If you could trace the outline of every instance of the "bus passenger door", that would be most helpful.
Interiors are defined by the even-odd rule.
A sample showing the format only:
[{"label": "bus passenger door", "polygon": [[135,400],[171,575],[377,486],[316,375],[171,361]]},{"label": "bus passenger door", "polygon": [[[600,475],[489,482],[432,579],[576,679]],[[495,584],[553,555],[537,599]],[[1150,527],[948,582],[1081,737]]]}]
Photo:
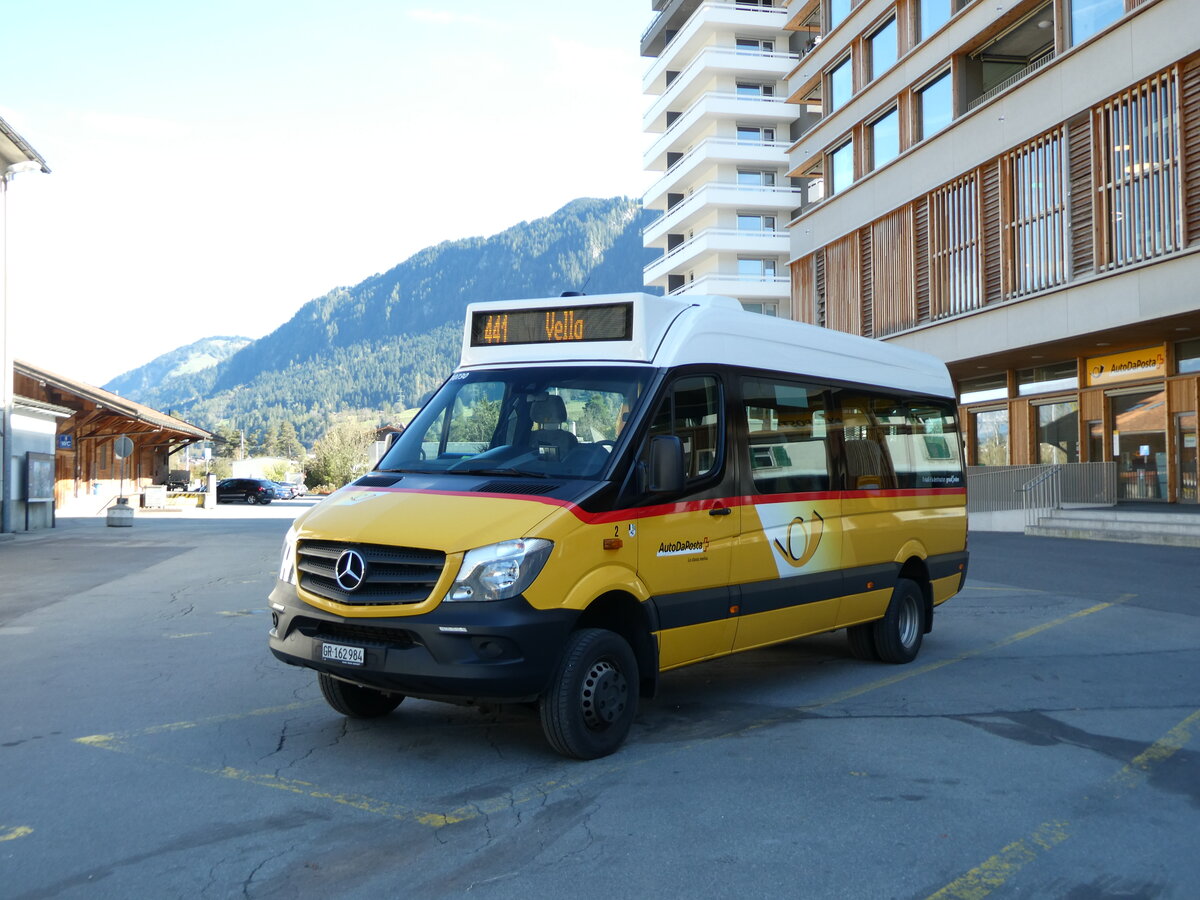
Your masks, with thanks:
[{"label": "bus passenger door", "polygon": [[734,561],[733,579],[740,587],[740,615],[735,644],[739,651],[833,628],[843,590],[841,499],[833,489],[834,466],[826,404],[828,396],[822,387],[766,376],[749,376],[742,379],[741,405],[744,422],[738,424],[747,441],[738,451],[749,456],[746,490],[752,500],[743,510],[742,535]]},{"label": "bus passenger door", "polygon": [[731,608],[730,577],[734,547],[740,531],[740,508],[728,502],[730,496],[723,394],[719,380],[709,374],[680,377],[670,384],[653,415],[646,443],[654,435],[674,435],[680,439],[684,452],[686,487],[682,495],[658,498],[644,494],[637,521],[640,576],[650,591],[658,613],[660,666],[665,669],[730,652],[737,620]]}]

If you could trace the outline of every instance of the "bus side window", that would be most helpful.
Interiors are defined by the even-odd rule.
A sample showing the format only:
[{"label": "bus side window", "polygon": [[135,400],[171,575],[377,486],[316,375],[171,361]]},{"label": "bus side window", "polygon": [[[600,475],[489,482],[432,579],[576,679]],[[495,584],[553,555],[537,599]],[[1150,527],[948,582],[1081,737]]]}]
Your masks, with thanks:
[{"label": "bus side window", "polygon": [[841,445],[846,481],[845,487],[849,490],[868,490],[893,489],[897,486],[895,475],[885,442],[886,427],[880,425],[872,412],[873,400],[864,396],[851,396],[841,395],[839,406]]},{"label": "bus side window", "polygon": [[745,378],[742,386],[750,459],[750,469],[755,492],[762,494],[780,494],[827,491],[830,485],[824,396],[821,389],[763,378]]},{"label": "bus side window", "polygon": [[718,465],[722,455],[723,419],[720,388],[713,376],[690,376],[678,380],[672,384],[651,418],[650,435],[673,435],[679,437],[683,446],[686,478],[690,480],[711,474]]}]

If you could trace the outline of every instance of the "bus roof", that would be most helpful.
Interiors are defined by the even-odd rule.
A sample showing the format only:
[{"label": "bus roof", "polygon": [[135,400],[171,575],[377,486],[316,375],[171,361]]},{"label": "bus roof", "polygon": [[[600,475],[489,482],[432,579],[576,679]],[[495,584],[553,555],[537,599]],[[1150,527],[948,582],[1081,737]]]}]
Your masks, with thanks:
[{"label": "bus roof", "polygon": [[659,297],[644,292],[475,303],[468,305],[460,368],[555,362],[629,362],[668,367],[691,364],[721,364],[784,372],[819,380],[850,382],[918,394],[954,398],[953,386],[944,363],[929,354],[808,324],[746,312],[734,298],[705,295]]}]

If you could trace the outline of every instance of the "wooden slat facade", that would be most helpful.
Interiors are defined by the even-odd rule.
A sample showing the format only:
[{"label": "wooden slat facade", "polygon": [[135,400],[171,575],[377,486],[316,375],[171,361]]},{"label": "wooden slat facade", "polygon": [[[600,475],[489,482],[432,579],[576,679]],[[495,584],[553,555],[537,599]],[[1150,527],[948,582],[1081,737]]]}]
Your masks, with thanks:
[{"label": "wooden slat facade", "polygon": [[1180,104],[1182,169],[1183,169],[1182,199],[1186,223],[1186,240],[1189,245],[1200,243],[1200,55],[1185,62],[1181,67],[1181,99]]},{"label": "wooden slat facade", "polygon": [[1090,115],[1083,114],[1073,118],[1067,124],[1071,231],[1070,259],[1072,276],[1076,277],[1092,273],[1095,269],[1094,248],[1095,244],[1094,209],[1095,190],[1093,160],[1094,142]]}]

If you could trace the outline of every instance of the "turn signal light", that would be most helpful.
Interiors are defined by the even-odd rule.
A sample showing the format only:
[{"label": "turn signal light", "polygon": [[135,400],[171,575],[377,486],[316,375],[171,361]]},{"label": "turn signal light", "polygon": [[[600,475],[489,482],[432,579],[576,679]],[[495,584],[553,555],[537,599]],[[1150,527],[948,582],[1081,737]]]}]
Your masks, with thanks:
[{"label": "turn signal light", "polygon": [[623,548],[623,541],[619,538],[607,538],[603,540],[603,549],[608,550],[615,550]]}]

